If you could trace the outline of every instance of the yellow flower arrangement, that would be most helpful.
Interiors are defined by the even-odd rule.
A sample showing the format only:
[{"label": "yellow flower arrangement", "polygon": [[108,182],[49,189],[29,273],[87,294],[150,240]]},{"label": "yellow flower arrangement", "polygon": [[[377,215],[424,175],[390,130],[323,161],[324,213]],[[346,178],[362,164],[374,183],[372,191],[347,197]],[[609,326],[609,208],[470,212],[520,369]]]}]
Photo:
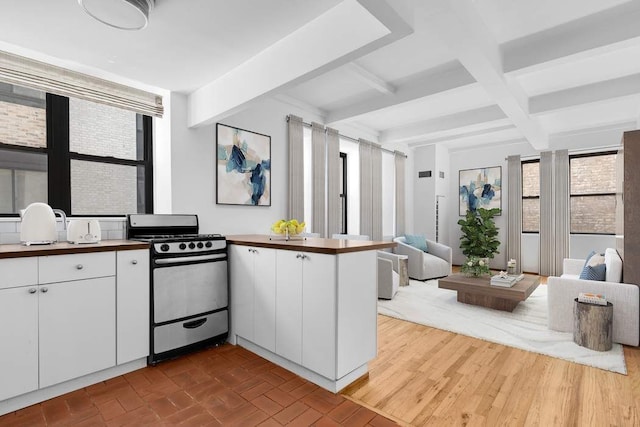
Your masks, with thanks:
[{"label": "yellow flower arrangement", "polygon": [[287,234],[291,236],[299,234],[303,232],[306,226],[305,222],[299,222],[295,219],[286,220],[282,219],[275,222],[271,227],[272,231],[277,234]]}]

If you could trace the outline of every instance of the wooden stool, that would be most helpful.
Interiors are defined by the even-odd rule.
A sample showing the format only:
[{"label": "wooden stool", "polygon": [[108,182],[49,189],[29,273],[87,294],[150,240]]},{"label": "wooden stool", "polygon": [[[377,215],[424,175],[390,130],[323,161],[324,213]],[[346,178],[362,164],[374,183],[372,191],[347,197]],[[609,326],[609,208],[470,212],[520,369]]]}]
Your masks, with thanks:
[{"label": "wooden stool", "polygon": [[612,328],[613,306],[609,301],[606,305],[600,305],[580,302],[575,297],[573,338],[575,343],[581,346],[598,351],[609,351],[612,347]]}]

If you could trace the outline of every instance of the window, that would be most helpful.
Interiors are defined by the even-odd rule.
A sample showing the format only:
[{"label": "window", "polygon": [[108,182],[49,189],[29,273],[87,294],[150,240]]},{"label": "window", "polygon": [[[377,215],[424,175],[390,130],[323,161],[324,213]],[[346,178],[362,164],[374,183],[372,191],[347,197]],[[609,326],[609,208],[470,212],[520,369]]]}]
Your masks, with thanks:
[{"label": "window", "polygon": [[30,203],[37,201],[45,202],[72,215],[122,215],[128,213],[151,213],[152,207],[151,118],[124,110],[87,101],[59,96],[0,83],[0,215],[14,215]]},{"label": "window", "polygon": [[522,162],[522,233],[538,233],[540,226],[540,183],[539,160],[528,161]]},{"label": "window", "polygon": [[340,198],[341,202],[340,207],[340,224],[339,228],[341,234],[348,234],[347,219],[348,218],[347,213],[348,212],[347,205],[348,200],[347,193],[347,176],[348,178],[347,169],[347,153],[340,152],[339,170],[340,178],[339,184],[340,188]]},{"label": "window", "polygon": [[610,152],[604,153],[570,156],[570,205],[571,233],[582,234],[615,234],[616,178],[616,152]]}]

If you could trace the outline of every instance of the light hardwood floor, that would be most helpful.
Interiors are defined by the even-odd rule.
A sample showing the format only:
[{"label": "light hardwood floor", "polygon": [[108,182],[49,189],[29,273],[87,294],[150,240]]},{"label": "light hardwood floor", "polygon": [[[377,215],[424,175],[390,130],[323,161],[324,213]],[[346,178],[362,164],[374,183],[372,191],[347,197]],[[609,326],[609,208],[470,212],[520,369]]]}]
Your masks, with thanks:
[{"label": "light hardwood floor", "polygon": [[378,315],[378,356],[370,365],[369,378],[344,390],[342,394],[355,401],[389,415],[401,423],[414,426],[441,425],[493,426],[502,425],[553,426],[640,426],[640,348],[624,347],[628,375],[622,375],[424,326]]}]

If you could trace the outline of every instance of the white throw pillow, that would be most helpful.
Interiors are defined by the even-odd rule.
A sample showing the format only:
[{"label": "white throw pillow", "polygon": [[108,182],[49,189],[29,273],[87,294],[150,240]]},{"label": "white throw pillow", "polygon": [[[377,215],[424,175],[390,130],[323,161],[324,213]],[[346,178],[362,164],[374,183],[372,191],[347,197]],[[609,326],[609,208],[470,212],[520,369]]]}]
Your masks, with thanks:
[{"label": "white throw pillow", "polygon": [[622,261],[618,254],[616,250],[612,248],[607,248],[605,252],[606,278],[605,280],[608,282],[612,282],[619,283],[622,281]]}]

